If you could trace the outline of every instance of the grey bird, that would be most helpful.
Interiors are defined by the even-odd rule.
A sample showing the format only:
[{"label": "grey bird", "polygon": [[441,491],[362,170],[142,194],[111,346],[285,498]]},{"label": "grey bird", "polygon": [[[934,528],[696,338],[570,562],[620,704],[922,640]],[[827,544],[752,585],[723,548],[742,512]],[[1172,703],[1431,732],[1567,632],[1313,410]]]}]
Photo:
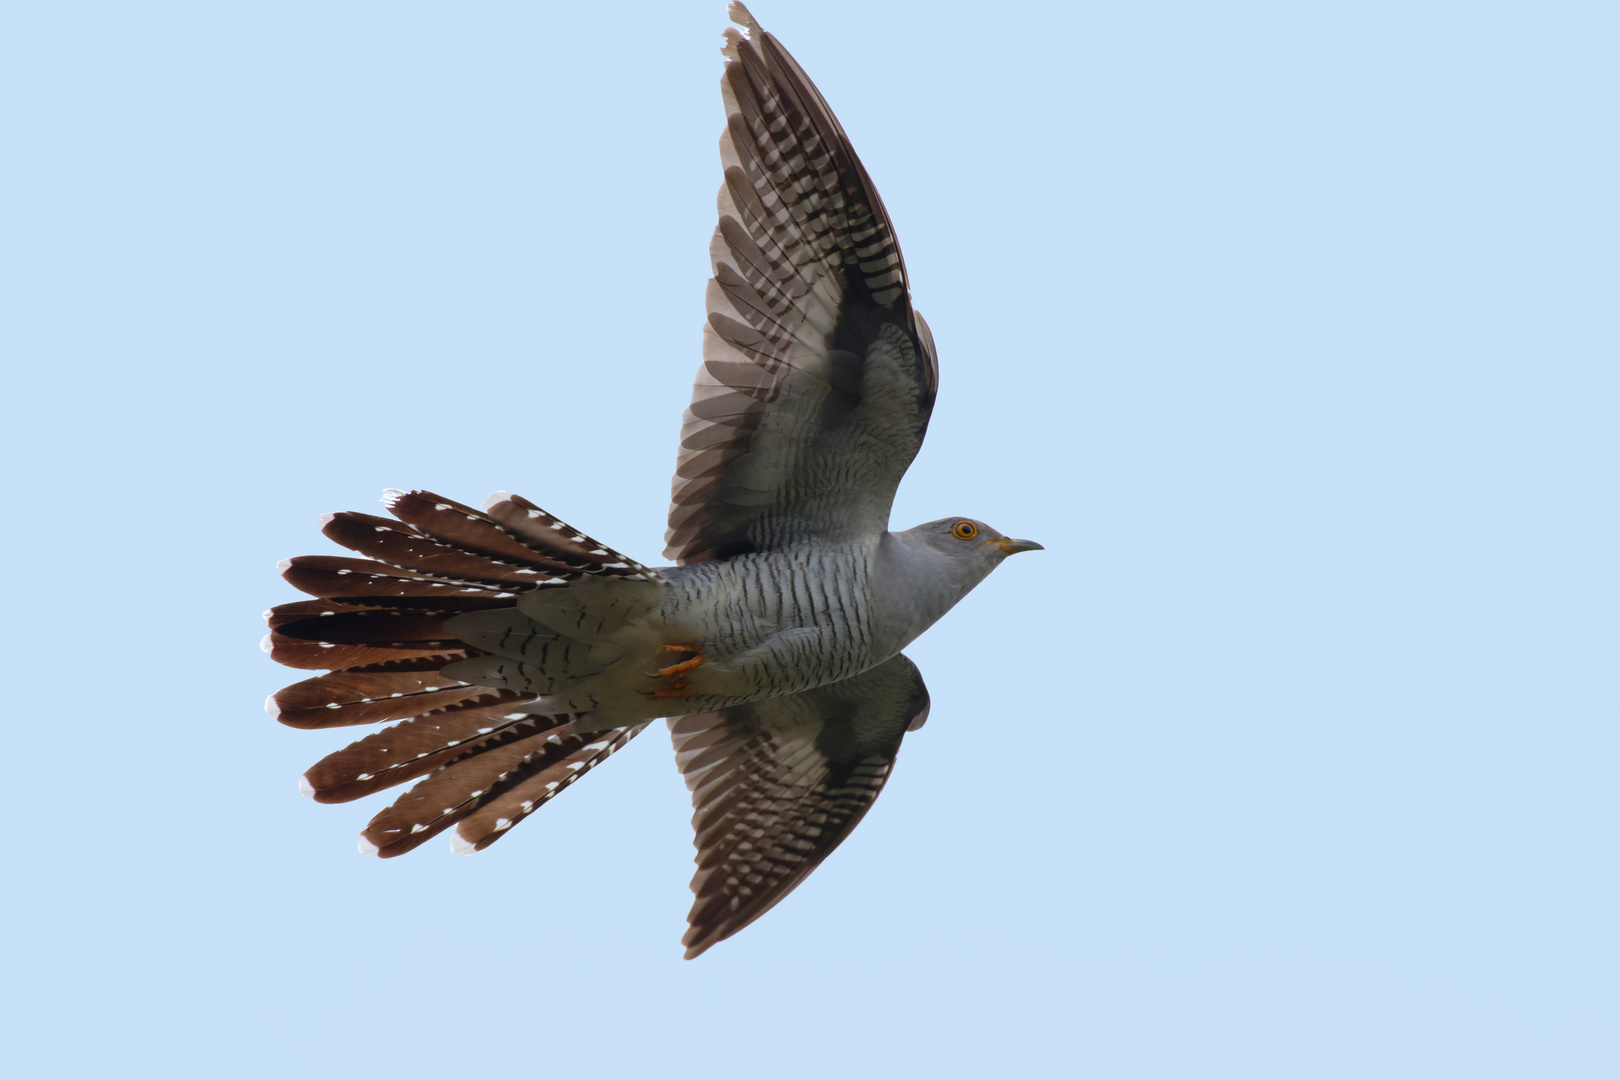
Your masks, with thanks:
[{"label": "grey bird", "polygon": [[930,701],[918,669],[899,652],[1012,554],[1041,548],[968,517],[946,517],[897,533],[887,528],[893,494],[923,440],[939,381],[935,346],[925,321],[912,309],[902,255],[880,197],[820,93],[785,49],[734,2],[724,44],[722,166],[702,362],[682,427],[664,555],[675,565],[651,569],[591,539],[518,496],[497,492],[480,511],[426,491],[389,492],[390,518],[343,512],[322,519],[325,535],[362,557],[305,556],[282,563],[284,578],[316,599],[273,608],[265,648],[281,664],[328,671],[275,693],[266,708],[281,723],[303,728],[392,723],[315,764],[301,788],[319,802],[345,802],[406,781],[418,781],[361,832],[362,852],[389,858],[453,827],[456,851],[480,851],[659,718],[668,718],[678,765],[693,795],[698,868],[685,946],[691,958],[755,920],[801,882],[853,829],[886,782],[904,733],[922,726]]}]

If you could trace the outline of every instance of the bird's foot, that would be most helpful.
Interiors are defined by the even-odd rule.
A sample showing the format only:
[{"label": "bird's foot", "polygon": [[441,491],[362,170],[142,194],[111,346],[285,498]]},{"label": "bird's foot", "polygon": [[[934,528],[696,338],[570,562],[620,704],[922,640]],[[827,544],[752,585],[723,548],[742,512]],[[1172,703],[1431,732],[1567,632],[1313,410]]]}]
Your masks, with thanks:
[{"label": "bird's foot", "polygon": [[663,699],[688,696],[692,693],[688,683],[679,680],[670,686],[647,692],[647,696]]},{"label": "bird's foot", "polygon": [[701,646],[687,644],[660,645],[654,654],[669,653],[682,653],[691,654],[689,658],[653,672],[647,672],[648,678],[656,678],[676,676],[702,665],[706,658]]},{"label": "bird's foot", "polygon": [[686,659],[654,671],[645,672],[647,677],[653,679],[670,679],[669,685],[646,692],[650,696],[661,698],[688,696],[691,692],[689,685],[682,676],[702,664],[706,658],[701,646],[687,644],[660,645],[654,654],[671,653],[689,654]]}]

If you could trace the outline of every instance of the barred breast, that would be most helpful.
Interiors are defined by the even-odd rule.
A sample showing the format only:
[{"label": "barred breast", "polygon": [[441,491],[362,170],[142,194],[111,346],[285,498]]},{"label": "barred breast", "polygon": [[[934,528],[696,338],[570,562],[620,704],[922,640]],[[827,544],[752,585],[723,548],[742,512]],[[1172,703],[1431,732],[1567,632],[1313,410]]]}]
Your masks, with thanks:
[{"label": "barred breast", "polygon": [[848,678],[886,659],[899,645],[886,651],[874,632],[871,581],[877,538],[850,542],[804,544],[776,551],[669,569],[662,608],[666,624],[677,636],[687,633],[706,644],[709,690],[736,696],[738,701],[795,693]]}]

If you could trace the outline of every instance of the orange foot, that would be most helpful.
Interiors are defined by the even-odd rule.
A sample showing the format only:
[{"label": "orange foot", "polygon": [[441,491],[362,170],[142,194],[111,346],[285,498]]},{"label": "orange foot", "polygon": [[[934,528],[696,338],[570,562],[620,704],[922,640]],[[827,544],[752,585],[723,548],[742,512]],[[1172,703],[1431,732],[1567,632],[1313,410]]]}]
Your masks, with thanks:
[{"label": "orange foot", "polygon": [[649,695],[659,699],[663,699],[686,696],[690,695],[691,691],[688,684],[683,681],[678,681],[671,686],[648,692]]},{"label": "orange foot", "polygon": [[693,655],[688,659],[670,666],[662,668],[655,672],[646,673],[649,678],[677,676],[701,665],[705,660],[705,655],[700,646],[684,644],[660,645],[655,653],[689,653]]},{"label": "orange foot", "polygon": [[689,685],[682,676],[702,664],[706,658],[700,646],[686,644],[660,645],[655,654],[668,653],[682,653],[691,654],[689,658],[658,670],[644,673],[651,679],[668,678],[672,680],[670,685],[648,692],[650,697],[665,698],[686,696],[691,693]]}]

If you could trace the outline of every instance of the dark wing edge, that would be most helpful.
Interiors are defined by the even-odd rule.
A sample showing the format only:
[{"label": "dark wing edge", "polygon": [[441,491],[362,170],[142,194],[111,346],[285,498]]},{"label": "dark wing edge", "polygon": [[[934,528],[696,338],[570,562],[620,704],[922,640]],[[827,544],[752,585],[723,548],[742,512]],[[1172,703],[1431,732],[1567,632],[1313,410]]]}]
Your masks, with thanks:
[{"label": "dark wing edge", "polygon": [[930,699],[917,667],[902,654],[851,679],[807,692],[669,720],[677,763],[692,794],[697,870],[690,885],[695,896],[683,942],[689,960],[749,925],[787,896],[847,838],[873,804],[890,775],[902,738],[925,720]]},{"label": "dark wing edge", "polygon": [[[905,266],[887,211],[837,119],[807,75],[773,36],[760,30],[746,8],[734,2],[729,13],[749,34],[727,29],[722,87],[728,122],[719,144],[725,176],[718,198],[719,222],[710,248],[714,275],[708,286],[704,357],[683,422],[664,554],[682,565],[771,547],[821,531],[885,529],[894,490],[921,443],[938,385],[937,359],[930,332],[911,307]],[[834,460],[852,429],[859,429],[865,453]],[[823,434],[828,425],[844,433],[830,440]]]}]

